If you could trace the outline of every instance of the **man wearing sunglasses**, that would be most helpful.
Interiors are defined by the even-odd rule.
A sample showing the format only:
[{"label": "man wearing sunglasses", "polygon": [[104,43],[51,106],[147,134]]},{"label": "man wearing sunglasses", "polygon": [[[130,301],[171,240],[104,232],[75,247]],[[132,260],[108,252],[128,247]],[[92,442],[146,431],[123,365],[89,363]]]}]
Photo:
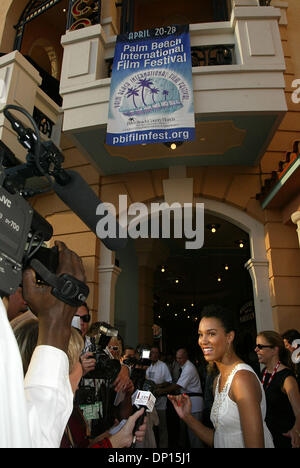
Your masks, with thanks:
[{"label": "man wearing sunglasses", "polygon": [[83,338],[85,338],[87,334],[89,327],[89,325],[91,318],[87,304],[85,302],[85,304],[79,307],[76,312],[75,316],[80,317],[80,327],[82,334]]},{"label": "man wearing sunglasses", "polygon": [[89,328],[91,317],[89,310],[88,305],[85,303],[77,309],[75,316],[80,318],[80,328],[84,342],[84,351],[81,357],[81,362],[83,370],[83,377],[89,372],[95,370],[96,362],[94,358],[94,354],[90,352],[86,352],[90,347],[91,343],[89,338],[87,335]]}]

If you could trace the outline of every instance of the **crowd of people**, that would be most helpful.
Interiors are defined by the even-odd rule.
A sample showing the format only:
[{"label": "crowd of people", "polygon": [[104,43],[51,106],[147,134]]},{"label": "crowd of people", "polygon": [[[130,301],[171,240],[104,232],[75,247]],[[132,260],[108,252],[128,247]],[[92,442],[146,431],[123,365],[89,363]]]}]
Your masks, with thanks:
[{"label": "crowd of people", "polygon": [[[51,295],[50,288],[37,284],[32,269],[24,273],[22,287],[1,302],[2,334],[5,338],[6,347],[3,357],[8,356],[12,366],[0,367],[4,384],[0,403],[1,415],[0,447],[118,448],[127,447],[168,449],[265,447],[270,448],[300,448],[300,366],[297,351],[300,347],[300,333],[296,330],[289,330],[282,335],[274,331],[260,331],[254,347],[260,372],[248,362],[243,361],[237,352],[235,345],[238,333],[231,312],[219,305],[204,307],[199,325],[199,344],[203,357],[201,363],[193,363],[186,348],[182,345],[173,353],[162,354],[160,340],[149,346],[149,359],[141,358],[140,345],[123,343],[122,337],[117,332],[107,336],[104,348],[99,345],[102,328],[108,329],[112,326],[101,322],[91,323],[91,314],[86,303],[77,308],[69,306]],[[57,242],[60,252],[60,269],[84,281],[84,272],[81,260],[62,243]],[[145,413],[144,409],[137,410],[134,404],[135,390],[151,391],[156,399],[154,409],[136,427],[136,421]],[[3,302],[7,308],[4,315]]]}]

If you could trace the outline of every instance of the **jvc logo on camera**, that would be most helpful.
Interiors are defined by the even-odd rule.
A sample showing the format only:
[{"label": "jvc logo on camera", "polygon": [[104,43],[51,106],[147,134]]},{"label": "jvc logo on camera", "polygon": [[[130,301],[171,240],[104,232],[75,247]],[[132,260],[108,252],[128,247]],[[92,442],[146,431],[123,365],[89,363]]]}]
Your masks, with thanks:
[{"label": "jvc logo on camera", "polygon": [[0,202],[2,203],[9,208],[11,208],[11,200],[7,198],[3,193],[0,197]]}]

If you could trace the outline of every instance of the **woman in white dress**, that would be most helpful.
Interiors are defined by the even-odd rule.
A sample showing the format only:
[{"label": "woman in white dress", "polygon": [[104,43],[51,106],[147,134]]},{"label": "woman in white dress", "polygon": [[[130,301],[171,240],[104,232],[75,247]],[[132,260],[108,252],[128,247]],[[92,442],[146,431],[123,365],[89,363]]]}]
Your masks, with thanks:
[{"label": "woman in white dress", "polygon": [[211,420],[215,429],[208,428],[191,416],[191,402],[187,395],[169,396],[178,414],[203,442],[209,446],[217,448],[274,448],[272,437],[265,423],[266,403],[264,391],[260,382],[252,368],[239,359],[234,350],[235,331],[231,321],[230,312],[220,306],[211,306],[204,309],[199,327],[199,343],[207,362],[216,364],[219,374],[214,383],[214,401],[211,413]]}]

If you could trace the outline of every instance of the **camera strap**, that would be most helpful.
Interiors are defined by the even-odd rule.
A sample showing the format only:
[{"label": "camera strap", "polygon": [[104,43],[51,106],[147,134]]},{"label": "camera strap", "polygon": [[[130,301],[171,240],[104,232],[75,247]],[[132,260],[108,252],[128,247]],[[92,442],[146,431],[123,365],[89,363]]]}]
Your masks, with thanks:
[{"label": "camera strap", "polygon": [[89,294],[89,290],[88,286],[71,275],[65,274],[60,275],[59,277],[52,273],[37,259],[33,259],[30,264],[30,267],[34,269],[48,285],[52,287],[51,293],[60,300],[69,305],[75,307],[79,307],[85,303]]}]

